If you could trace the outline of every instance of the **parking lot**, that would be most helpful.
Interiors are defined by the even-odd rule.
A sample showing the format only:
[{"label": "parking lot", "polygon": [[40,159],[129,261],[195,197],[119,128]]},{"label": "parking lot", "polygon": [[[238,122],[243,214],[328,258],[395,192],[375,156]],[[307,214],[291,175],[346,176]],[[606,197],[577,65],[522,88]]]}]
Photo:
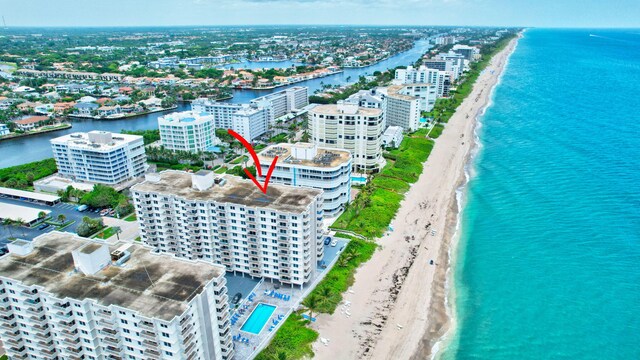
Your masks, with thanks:
[{"label": "parking lot", "polygon": [[[80,224],[84,216],[88,216],[92,218],[100,218],[99,214],[87,211],[79,212],[75,210],[77,205],[65,203],[59,203],[53,206],[49,206],[32,203],[27,201],[23,201],[4,198],[0,198],[0,202],[51,211],[51,220],[57,221],[58,215],[63,214],[66,218],[65,222],[72,221],[76,222],[63,230],[66,231],[75,232],[76,227]],[[54,230],[56,226],[50,226],[46,229],[42,230],[38,230],[36,226],[29,228],[21,226],[10,226],[0,225],[0,244],[5,245],[10,237],[15,237],[30,240],[43,233]]]}]

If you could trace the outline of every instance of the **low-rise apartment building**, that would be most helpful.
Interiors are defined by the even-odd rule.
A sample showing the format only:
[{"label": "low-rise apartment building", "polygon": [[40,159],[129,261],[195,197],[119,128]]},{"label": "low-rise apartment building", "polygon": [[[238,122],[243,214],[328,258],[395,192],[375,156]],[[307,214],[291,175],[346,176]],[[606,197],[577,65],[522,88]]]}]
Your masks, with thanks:
[{"label": "low-rise apartment building", "polygon": [[145,149],[142,136],[114,133],[102,131],[93,131],[86,133],[73,133],[50,140],[59,175],[81,182],[100,183],[110,185],[118,184],[143,175],[147,168]]},{"label": "low-rise apartment building", "polygon": [[271,183],[276,183],[288,185],[309,187],[324,190],[324,198],[323,205],[324,215],[330,217],[337,216],[350,201],[351,179],[351,154],[345,150],[334,149],[318,147],[317,145],[308,143],[298,143],[294,144],[282,143],[283,144],[272,145],[262,150],[258,155],[262,169],[263,176],[259,181],[263,181],[275,156],[278,156],[278,161],[270,179]]},{"label": "low-rise apartment building", "polygon": [[285,284],[302,286],[310,281],[324,253],[322,238],[323,232],[323,194],[321,190],[275,184],[269,184],[266,194],[261,192],[252,181],[229,175],[216,176],[211,171],[200,171],[194,174],[178,171],[164,171],[157,174],[148,174],[145,182],[134,185],[131,189],[143,243],[154,248],[161,253],[172,254],[181,258],[198,259],[225,266],[227,271],[243,273],[253,277],[272,279]]},{"label": "low-rise apartment building", "polygon": [[78,237],[69,233],[53,231],[39,236],[32,241],[17,240],[8,245],[10,253],[0,258],[0,337],[10,359],[205,359],[230,360],[234,354],[230,327],[228,298],[224,268],[200,261],[182,260],[166,255],[155,254],[143,246],[120,242],[111,246],[107,243]]}]

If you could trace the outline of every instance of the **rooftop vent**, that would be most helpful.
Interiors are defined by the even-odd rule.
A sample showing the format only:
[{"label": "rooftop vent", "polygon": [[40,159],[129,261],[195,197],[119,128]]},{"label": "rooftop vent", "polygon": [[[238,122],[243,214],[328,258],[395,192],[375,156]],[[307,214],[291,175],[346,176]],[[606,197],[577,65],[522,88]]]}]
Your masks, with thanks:
[{"label": "rooftop vent", "polygon": [[210,188],[214,185],[214,173],[210,171],[203,170],[199,170],[198,172],[191,174],[192,184],[192,188],[202,191],[206,190]]},{"label": "rooftop vent", "polygon": [[111,260],[108,247],[105,243],[91,241],[72,252],[74,262],[76,269],[86,275],[92,275],[98,272],[108,265],[109,265]]},{"label": "rooftop vent", "polygon": [[19,256],[26,256],[30,254],[33,250],[33,246],[32,242],[22,239],[18,239],[6,245],[10,253]]}]

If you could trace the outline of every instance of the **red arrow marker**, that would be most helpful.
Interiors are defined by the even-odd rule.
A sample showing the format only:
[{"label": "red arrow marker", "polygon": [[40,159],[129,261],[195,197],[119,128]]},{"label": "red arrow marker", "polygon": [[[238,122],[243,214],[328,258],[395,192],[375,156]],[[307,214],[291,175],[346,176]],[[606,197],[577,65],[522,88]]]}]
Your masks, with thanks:
[{"label": "red arrow marker", "polygon": [[[228,128],[228,133],[242,143],[244,147],[248,150],[256,166],[256,169],[259,176],[262,176],[262,172],[261,167],[258,156],[249,142],[240,135],[234,131]],[[266,195],[269,181],[279,156],[275,156],[268,170],[265,180],[264,186],[253,176],[247,168],[244,169],[245,173],[264,194]]]}]

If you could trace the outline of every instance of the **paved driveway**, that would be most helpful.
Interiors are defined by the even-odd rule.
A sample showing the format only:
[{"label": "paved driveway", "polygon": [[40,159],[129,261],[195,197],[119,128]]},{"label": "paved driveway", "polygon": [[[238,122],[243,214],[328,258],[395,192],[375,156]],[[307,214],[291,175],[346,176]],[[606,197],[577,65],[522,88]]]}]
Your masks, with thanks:
[{"label": "paved driveway", "polygon": [[[121,228],[122,232],[119,236],[120,240],[124,240],[133,241],[139,236],[139,229],[138,222],[136,221],[129,222],[124,220],[111,217],[103,217],[104,224],[109,227],[117,226]],[[109,242],[116,242],[118,238],[115,234],[108,239]]]},{"label": "paved driveway", "polygon": [[[54,221],[60,213],[66,215],[66,221],[75,221],[75,223],[64,229],[64,231],[75,232],[76,228],[81,222],[84,216],[88,216],[92,218],[100,218],[99,214],[85,211],[86,212],[79,212],[75,210],[76,204],[60,203],[53,206],[40,205],[29,202],[4,198],[0,198],[0,202],[45,210],[51,210],[51,216]],[[18,237],[30,240],[43,233],[54,230],[54,226],[50,226],[48,229],[42,230],[37,230],[36,228],[16,227],[8,227],[0,224],[0,244],[6,243],[10,237]]]}]

